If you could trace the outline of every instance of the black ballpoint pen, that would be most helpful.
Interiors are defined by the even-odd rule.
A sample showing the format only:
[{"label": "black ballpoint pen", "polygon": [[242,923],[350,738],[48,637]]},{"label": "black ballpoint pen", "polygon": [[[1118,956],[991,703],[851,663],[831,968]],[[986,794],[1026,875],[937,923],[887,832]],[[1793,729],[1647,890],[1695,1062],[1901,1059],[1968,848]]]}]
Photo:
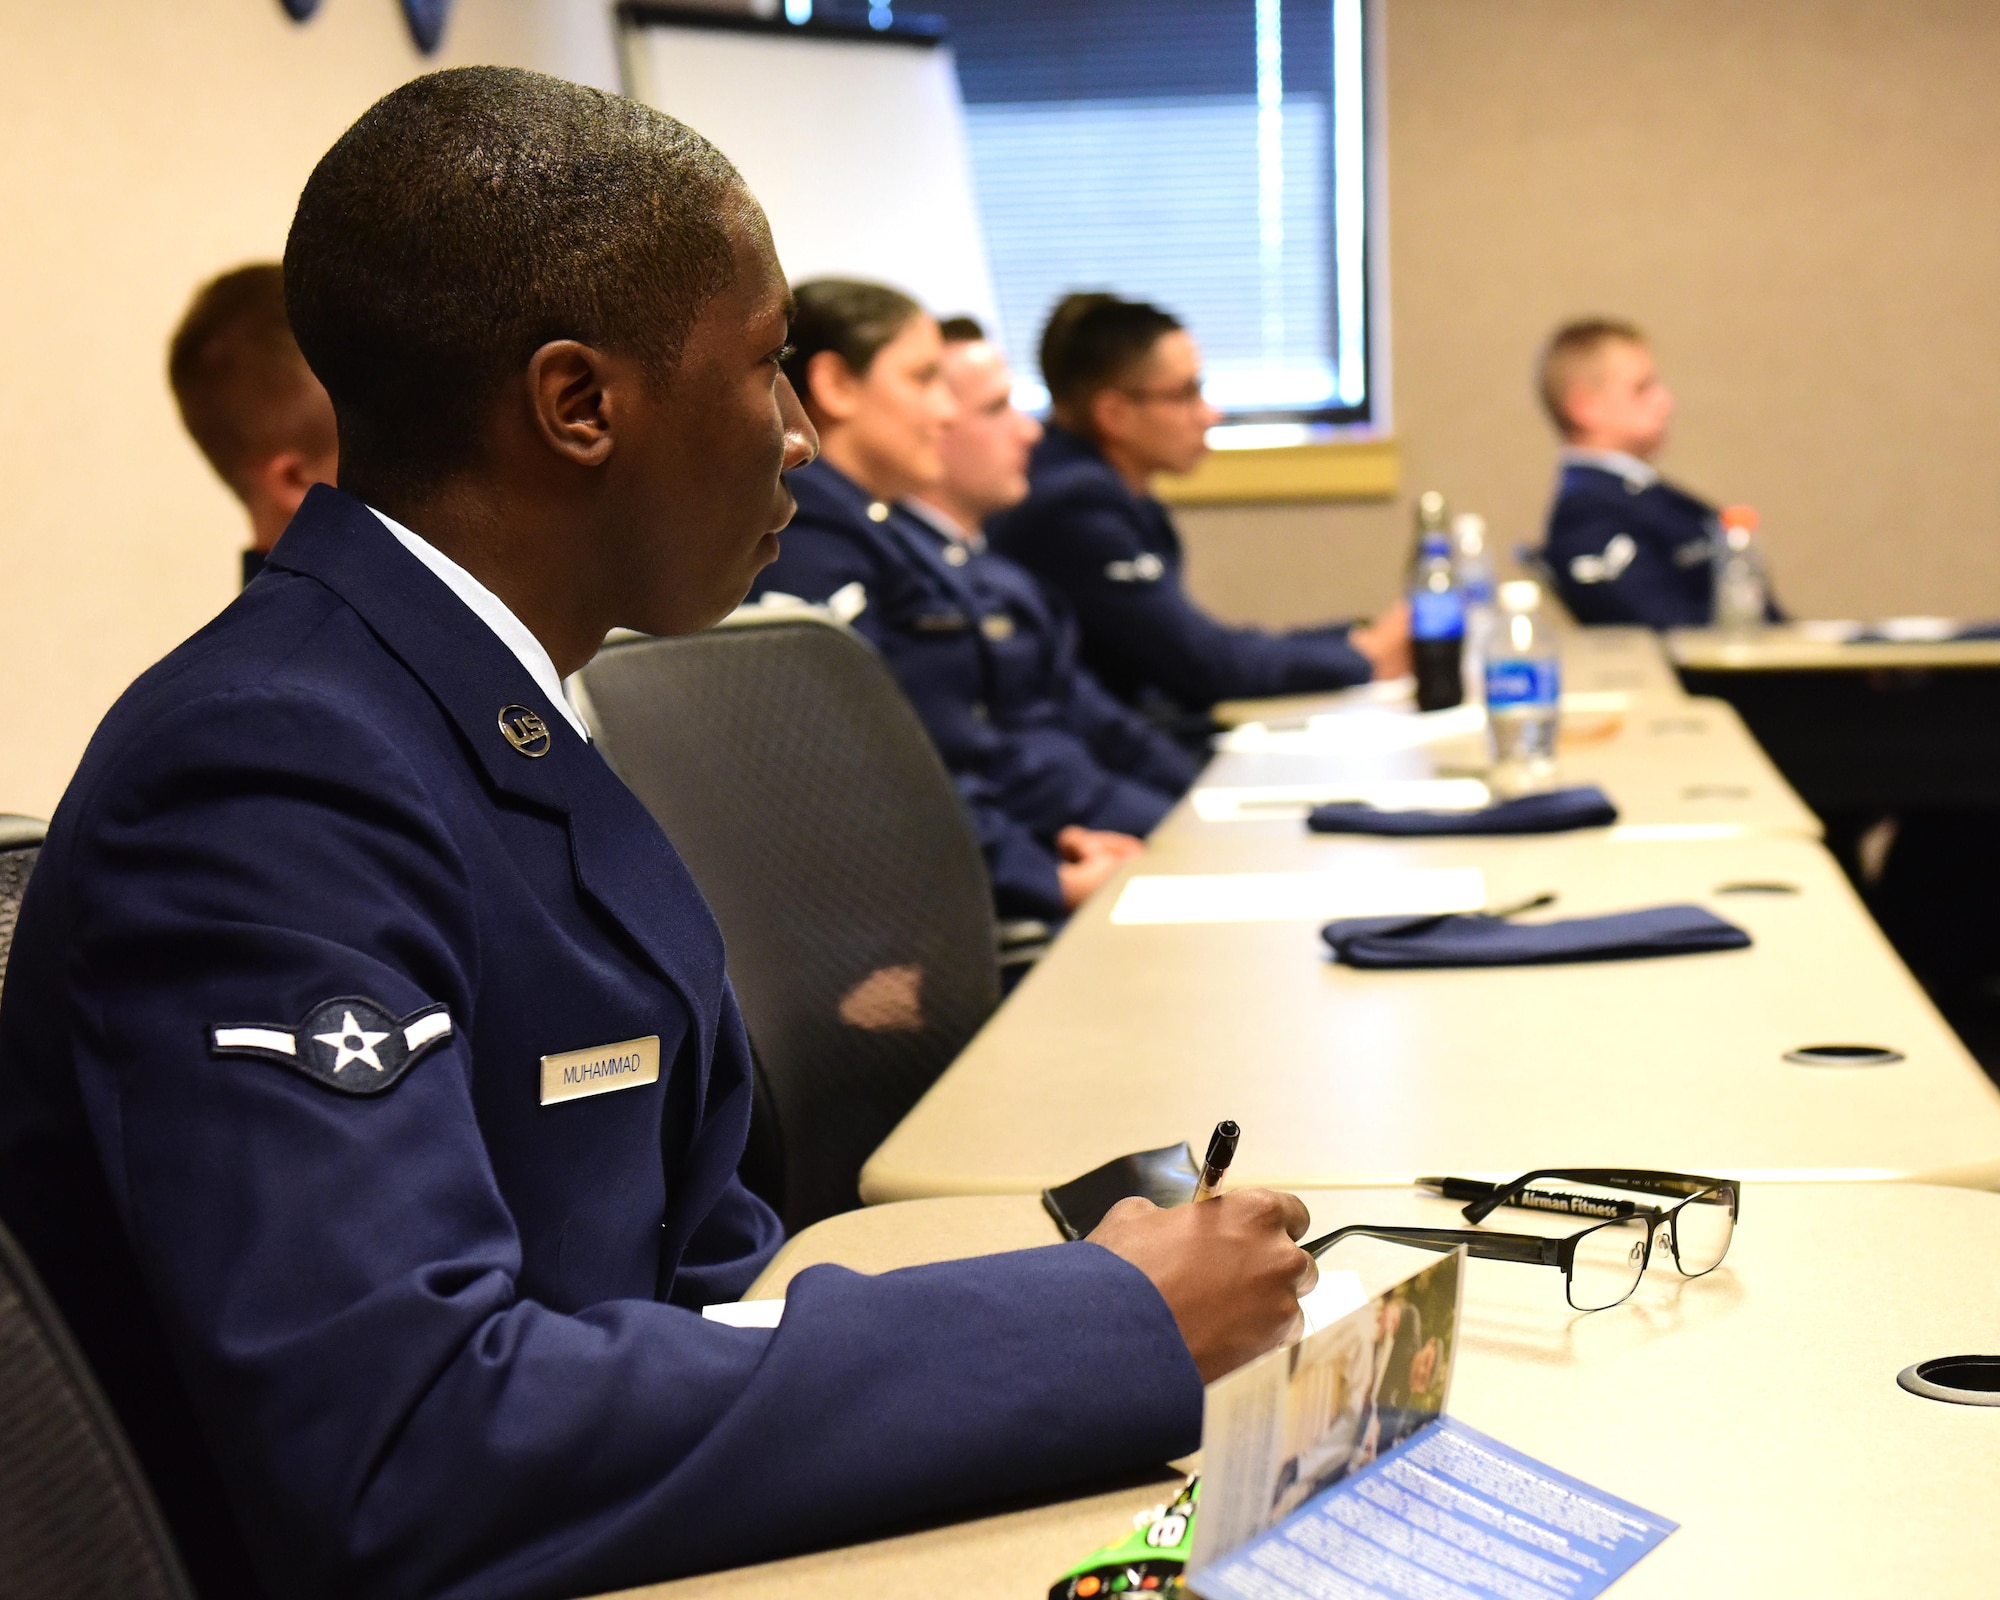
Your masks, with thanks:
[{"label": "black ballpoint pen", "polygon": [[1210,1141],[1201,1176],[1192,1199],[1196,1203],[1214,1198],[1222,1183],[1235,1154],[1240,1132],[1238,1124],[1232,1120],[1223,1120],[1217,1124]]}]

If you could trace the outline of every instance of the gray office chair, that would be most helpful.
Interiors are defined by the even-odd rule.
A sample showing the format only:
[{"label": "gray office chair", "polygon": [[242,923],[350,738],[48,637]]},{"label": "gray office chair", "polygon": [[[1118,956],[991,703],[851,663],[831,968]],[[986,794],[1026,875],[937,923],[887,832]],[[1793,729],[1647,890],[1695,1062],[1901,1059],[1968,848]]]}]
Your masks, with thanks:
[{"label": "gray office chair", "polygon": [[29,876],[38,857],[46,828],[38,820],[12,815],[0,815],[0,987],[4,986],[5,973],[21,903]]},{"label": "gray office chair", "polygon": [[4,1227],[0,1227],[0,1595],[90,1597],[120,1600],[193,1600],[193,1593],[158,1508],[115,1418],[24,1253]]},{"label": "gray office chair", "polygon": [[856,1205],[859,1168],[993,1011],[999,997],[992,895],[980,848],[953,784],[915,713],[873,648],[843,627],[809,613],[749,614],[701,635],[609,645],[583,673],[586,711],[604,754],[672,838],[714,910],[728,945],[728,962],[759,1064],[759,1104],[744,1176],[795,1229]]}]

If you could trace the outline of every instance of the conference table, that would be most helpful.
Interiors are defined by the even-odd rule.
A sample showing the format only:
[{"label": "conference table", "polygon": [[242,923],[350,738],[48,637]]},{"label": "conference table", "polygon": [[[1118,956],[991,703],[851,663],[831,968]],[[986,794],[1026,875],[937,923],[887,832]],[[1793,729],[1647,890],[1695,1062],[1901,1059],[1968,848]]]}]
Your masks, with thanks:
[{"label": "conference table", "polygon": [[[1611,732],[1563,750],[1564,780],[1600,780],[1622,811],[1617,826],[1548,836],[1394,839],[1309,833],[1296,795],[1316,783],[1462,783],[1464,727],[1439,740],[1404,736],[1468,712],[1419,717],[1378,690],[1294,726],[1265,718],[1242,724],[1140,857],[1081,909],[1052,949],[863,1168],[860,1193],[869,1204],[945,1195],[1039,1192],[1125,1153],[1194,1140],[1224,1117],[1245,1127],[1236,1170],[1244,1180],[1298,1187],[1371,1186],[1445,1172],[1505,1175],[1541,1164],[1609,1164],[1717,1172],[1772,1181],[1916,1179],[2000,1188],[2000,1095],[1899,961],[1816,836],[1812,818],[1724,705],[1663,695],[1630,703]],[[1748,950],[1564,966],[1362,972],[1331,961],[1318,926],[1372,886],[1387,902],[1501,908],[1553,894],[1537,917],[1562,918],[1676,903],[1702,905],[1750,933]],[[1293,795],[1275,810],[1217,808],[1216,795]]]},{"label": "conference table", "polygon": [[[1904,1391],[1896,1376],[1912,1363],[2000,1348],[2000,1197],[1968,1190],[1910,1185],[1749,1184],[1729,1258],[1709,1277],[1687,1281],[1656,1265],[1627,1304],[1590,1315],[1571,1311],[1549,1269],[1475,1260],[1468,1263],[1449,1412],[1508,1445],[1682,1525],[1612,1588],[1617,1600],[1760,1597],[1988,1597],[2000,1568],[2000,1523],[1990,1509],[1994,1465],[2000,1461],[2000,1407],[1948,1404]],[[840,1548],[634,1590],[633,1600],[778,1600],[809,1593],[824,1600],[1037,1600],[1066,1568],[1131,1527],[1132,1514],[1170,1498],[1188,1462],[1043,1500],[969,1508],[964,1515]],[[796,1272],[827,1261],[870,1272],[1052,1242],[1055,1230],[1031,1196],[980,1196],[883,1206],[832,1218],[790,1241],[750,1293],[778,1297]],[[1454,1206],[1404,1189],[1306,1192],[1316,1231],[1352,1222],[1461,1225]],[[1371,1293],[1434,1257],[1359,1239],[1330,1251],[1323,1264],[1357,1271]],[[1569,1219],[1508,1211],[1509,1230],[1560,1233]]]},{"label": "conference table", "polygon": [[[2000,1187],[2000,1097],[1877,931],[1829,855],[1812,840],[1780,836],[1628,840],[1616,829],[1549,837],[1400,840],[1310,835],[1301,824],[1239,823],[1168,835],[1081,910],[1064,935],[864,1167],[860,1192],[870,1204],[938,1195],[1039,1192],[1124,1153],[1202,1139],[1220,1118],[1244,1128],[1235,1170],[1244,1181],[1308,1187],[1381,1185],[1439,1173],[1508,1175],[1538,1165],[1621,1165],[1795,1180],[1916,1178]],[[1748,950],[1565,966],[1359,972],[1328,960],[1315,915],[1260,921],[1122,923],[1114,918],[1126,885],[1138,877],[1324,872],[1332,888],[1411,871],[1483,873],[1483,902],[1500,907],[1551,891],[1557,900],[1537,917],[1585,915],[1669,903],[1700,903],[1747,930]],[[1882,1065],[1805,1065],[1786,1055],[1816,1045],[1884,1046],[1902,1058]]]},{"label": "conference table", "polygon": [[[1562,655],[1562,682],[1566,694],[1588,696],[1601,703],[1614,696],[1628,704],[1677,701],[1686,695],[1653,630],[1640,627],[1581,627],[1559,625],[1556,630]],[[1296,720],[1330,708],[1362,703],[1381,695],[1386,686],[1370,685],[1360,689],[1222,702],[1211,713],[1223,728],[1258,720]],[[1400,695],[1408,692],[1399,686],[1393,692]]]},{"label": "conference table", "polygon": [[1667,656],[1690,693],[1728,699],[1804,798],[1822,813],[1908,810],[1914,807],[2000,807],[2000,639],[1842,638],[1849,625],[1803,623],[1739,633],[1711,629],[1674,631],[1665,638]]},{"label": "conference table", "polygon": [[[1617,825],[1554,836],[1390,838],[1311,834],[1300,819],[1313,788],[1466,784],[1478,767],[1475,714],[1419,719],[1392,687],[1244,707],[1224,748],[1139,858],[1082,908],[1048,954],[866,1166],[862,1210],[831,1218],[788,1242],[750,1294],[778,1298],[793,1274],[825,1262],[868,1273],[1054,1241],[1037,1192],[1124,1153],[1201,1139],[1224,1116],[1244,1127],[1231,1184],[1281,1184],[1307,1199],[1315,1232],[1353,1222],[1460,1225],[1457,1208],[1410,1186],[1424,1175],[1511,1176],[1535,1166],[1624,1165],[1732,1175],[1746,1183],[1741,1223],[1724,1266],[1696,1281],[1656,1266],[1626,1305],[1578,1315],[1547,1268],[1469,1261],[1450,1412],[1513,1447],[1682,1525],[1615,1586],[1618,1597],[1988,1595],[2000,1565],[2000,1529],[1987,1504],[2000,1445],[2000,1407],[1948,1404],[1898,1387],[1914,1363],[2000,1348],[2000,1147],[2000,1094],[1938,1017],[1819,842],[1817,823],[1726,705],[1681,693],[1656,640],[1613,629],[1571,640],[1562,752],[1564,780],[1601,782],[1622,812]],[[843,1600],[1042,1595],[1062,1571],[1174,1493],[1184,1461],[1066,1494],[989,1505],[844,1547],[632,1591],[655,1600],[753,1600],[805,1592]],[[1553,895],[1532,917],[1565,917],[1674,902],[1701,904],[1749,932],[1750,948],[1666,959],[1533,968],[1358,971],[1330,961],[1317,932],[1328,903],[1413,888],[1492,908]],[[1324,1259],[1378,1290],[1432,1257],[1379,1241],[1348,1240]],[[1508,1230],[1565,1233],[1569,1218],[1508,1211]]]},{"label": "conference table", "polygon": [[[1558,752],[1563,783],[1599,785],[1612,797],[1627,828],[1644,828],[1663,838],[1731,836],[1748,833],[1820,838],[1821,824],[1748,732],[1737,713],[1722,700],[1684,698],[1631,700],[1616,694],[1570,697],[1559,722]],[[1478,780],[1487,765],[1484,711],[1475,705],[1419,716],[1403,695],[1326,702],[1304,719],[1247,721],[1226,733],[1190,797],[1153,836],[1155,844],[1225,816],[1231,826],[1255,816],[1295,821],[1315,802],[1397,783]]]}]

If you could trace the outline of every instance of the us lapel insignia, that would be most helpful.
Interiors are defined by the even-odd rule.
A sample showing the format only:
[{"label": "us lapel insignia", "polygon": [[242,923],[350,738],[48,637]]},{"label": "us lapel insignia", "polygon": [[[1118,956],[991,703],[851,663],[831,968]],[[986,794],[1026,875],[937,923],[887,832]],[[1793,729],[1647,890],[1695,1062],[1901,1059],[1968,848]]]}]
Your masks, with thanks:
[{"label": "us lapel insignia", "polygon": [[549,727],[540,715],[528,707],[518,704],[509,704],[501,709],[498,716],[499,728],[511,746],[526,757],[538,758],[547,754],[552,743]]},{"label": "us lapel insignia", "polygon": [[297,1027],[268,1024],[215,1025],[209,1029],[211,1054],[221,1057],[243,1057],[286,1065],[339,1092],[364,1096],[378,1094],[395,1085],[421,1057],[453,1035],[453,1022],[444,1004],[431,1005],[399,1018],[366,997],[346,996],[321,1002]]}]

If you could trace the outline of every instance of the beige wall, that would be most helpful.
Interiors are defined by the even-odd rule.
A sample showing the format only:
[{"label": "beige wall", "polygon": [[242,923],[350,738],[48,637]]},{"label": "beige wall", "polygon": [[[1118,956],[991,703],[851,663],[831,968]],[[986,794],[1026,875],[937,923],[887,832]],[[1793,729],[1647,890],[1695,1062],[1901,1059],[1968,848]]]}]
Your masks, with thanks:
[{"label": "beige wall", "polygon": [[[1394,387],[1407,493],[1433,486],[1490,517],[1506,548],[1538,532],[1551,477],[1550,438],[1532,402],[1528,376],[1536,343],[1562,317],[1604,310],[1648,326],[1681,411],[1665,467],[1707,496],[1759,506],[1781,596],[1794,610],[1827,616],[1921,611],[2000,614],[2000,4],[1975,0],[1386,0]],[[1288,620],[1381,603],[1408,545],[1402,505],[1187,513],[1195,587],[1220,609],[1245,618]]]},{"label": "beige wall", "polygon": [[[1668,467],[1703,492],[1760,506],[1784,599],[1819,615],[1916,610],[2000,613],[2000,450],[2000,7],[1987,0],[1387,0],[1391,274],[1397,421],[1410,491],[1433,485],[1490,516],[1504,547],[1536,532],[1550,476],[1550,444],[1528,392],[1531,352],[1552,322],[1579,311],[1619,311],[1651,327],[1683,413]],[[224,265],[279,252],[295,194],[316,155],[373,97],[427,65],[406,41],[395,0],[332,0],[302,29],[269,0],[0,0],[0,679],[8,736],[0,746],[0,810],[49,812],[99,715],[131,677],[213,613],[232,594],[242,518],[180,433],[161,371],[166,337],[196,282]],[[1407,542],[1402,504],[1187,512],[1196,588],[1227,614],[1280,621],[1376,607],[1393,591]],[[441,62],[511,61],[614,82],[605,0],[459,0]]]},{"label": "beige wall", "polygon": [[0,810],[48,815],[100,714],[135,675],[212,615],[233,594],[245,527],[241,511],[183,436],[164,378],[165,343],[195,284],[226,266],[280,254],[296,195],[315,159],[378,95],[433,65],[486,62],[536,66],[616,87],[607,0],[458,0],[442,50],[428,61],[411,46],[396,0],[326,0],[311,24],[293,25],[274,0],[0,0],[0,696],[7,735],[0,743]]}]

